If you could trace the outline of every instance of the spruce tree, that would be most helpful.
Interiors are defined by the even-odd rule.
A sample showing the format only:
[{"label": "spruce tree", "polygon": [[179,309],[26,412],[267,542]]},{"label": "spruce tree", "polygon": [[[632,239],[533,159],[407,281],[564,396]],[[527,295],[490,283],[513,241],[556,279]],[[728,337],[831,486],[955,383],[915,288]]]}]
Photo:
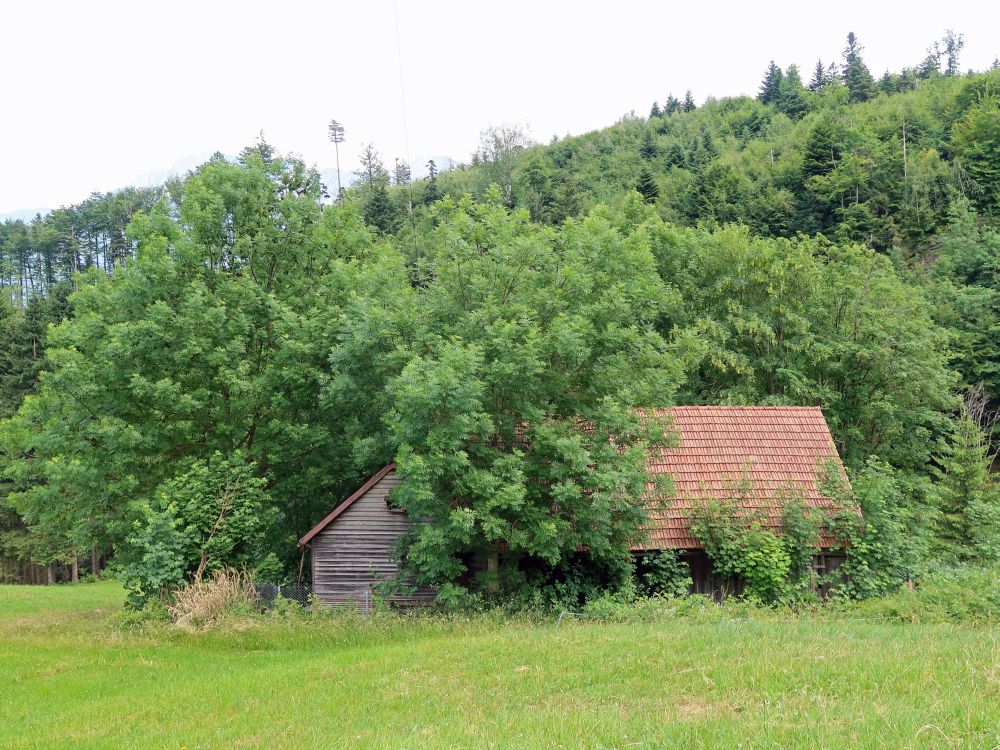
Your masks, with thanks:
[{"label": "spruce tree", "polygon": [[824,88],[827,82],[826,74],[821,60],[817,60],[816,66],[814,70],[813,76],[808,86],[809,90],[813,92],[818,92]]},{"label": "spruce tree", "polygon": [[367,143],[359,156],[360,168],[354,173],[361,187],[366,188],[382,182],[388,182],[389,174],[385,167],[380,154],[375,148],[373,143]]},{"label": "spruce tree", "polygon": [[658,103],[654,101],[650,110],[650,118],[660,118],[663,114]]},{"label": "spruce tree", "polygon": [[778,94],[775,103],[780,111],[792,118],[799,118],[804,114],[807,108],[806,96],[797,65],[791,64],[779,81]]},{"label": "spruce tree", "polygon": [[987,562],[1000,560],[1000,489],[990,472],[991,454],[985,432],[966,410],[956,424],[948,453],[940,460],[938,491],[940,515],[938,537],[946,554],[954,554],[960,559]]},{"label": "spruce tree", "polygon": [[836,146],[834,129],[828,119],[824,118],[818,121],[807,138],[803,158],[803,174],[808,177],[826,174],[833,170],[836,165],[838,155]]},{"label": "spruce tree", "polygon": [[762,81],[757,98],[762,104],[769,104],[776,103],[780,96],[780,89],[782,81],[782,72],[772,59],[769,64],[764,78]]},{"label": "spruce tree", "polygon": [[874,87],[874,80],[861,55],[864,49],[859,43],[855,34],[850,32],[847,38],[847,45],[843,51],[844,62],[843,79],[848,88],[850,101],[854,102],[867,100],[871,98]]},{"label": "spruce tree", "polygon": [[696,107],[692,92],[689,88],[685,94],[685,96],[682,107],[684,112],[689,112],[693,111]]},{"label": "spruce tree", "polygon": [[423,199],[424,204],[430,204],[440,199],[440,194],[436,178],[438,172],[435,160],[431,159],[426,164],[428,172],[428,178]]},{"label": "spruce tree", "polygon": [[367,190],[362,209],[362,214],[365,220],[370,226],[374,227],[384,234],[394,233],[400,225],[401,217],[399,207],[392,199],[388,191],[386,181],[380,181],[371,185]]},{"label": "spruce tree", "polygon": [[897,77],[893,75],[887,70],[879,80],[876,85],[876,89],[881,93],[890,94],[895,93],[899,90]]},{"label": "spruce tree", "polygon": [[636,189],[643,196],[645,203],[654,203],[659,196],[659,189],[652,173],[647,167],[643,166],[641,170]]},{"label": "spruce tree", "polygon": [[685,158],[683,149],[678,142],[674,141],[667,149],[665,158],[666,162],[669,167],[683,167],[685,164]]},{"label": "spruce tree", "polygon": [[640,146],[640,153],[645,160],[652,160],[658,155],[659,151],[653,136],[649,130],[644,130],[643,135],[642,142]]},{"label": "spruce tree", "polygon": [[668,96],[664,106],[664,115],[669,116],[680,110],[682,105],[680,101],[670,93]]}]

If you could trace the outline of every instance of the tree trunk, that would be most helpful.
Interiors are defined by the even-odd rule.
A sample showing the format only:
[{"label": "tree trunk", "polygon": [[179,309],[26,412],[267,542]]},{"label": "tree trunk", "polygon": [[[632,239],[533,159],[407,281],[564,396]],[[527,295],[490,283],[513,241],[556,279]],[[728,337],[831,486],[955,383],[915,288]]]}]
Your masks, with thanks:
[{"label": "tree trunk", "polygon": [[71,565],[71,583],[79,583],[79,561],[77,555],[74,549]]},{"label": "tree trunk", "polygon": [[498,547],[495,543],[491,547],[487,561],[487,571],[488,575],[487,584],[487,590],[491,593],[496,593],[499,589],[498,573],[499,565],[499,552]]},{"label": "tree trunk", "polygon": [[49,563],[46,567],[46,585],[53,585],[55,582],[55,567],[53,563]]},{"label": "tree trunk", "polygon": [[91,572],[96,578],[100,573],[100,556],[96,545],[92,547],[91,554]]}]

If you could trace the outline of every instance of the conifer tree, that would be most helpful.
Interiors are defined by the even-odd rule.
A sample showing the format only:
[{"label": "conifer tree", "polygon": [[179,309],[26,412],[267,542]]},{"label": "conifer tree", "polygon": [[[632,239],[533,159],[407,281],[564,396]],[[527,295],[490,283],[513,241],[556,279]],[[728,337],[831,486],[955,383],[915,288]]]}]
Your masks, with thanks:
[{"label": "conifer tree", "polygon": [[377,229],[384,234],[390,234],[395,232],[399,226],[401,218],[398,205],[393,201],[384,182],[377,182],[369,190],[362,207],[362,214],[367,224]]},{"label": "conifer tree", "polygon": [[654,203],[659,196],[659,189],[652,173],[647,167],[643,166],[641,170],[636,189],[643,197],[646,203]]},{"label": "conifer tree", "polygon": [[817,61],[812,78],[808,86],[809,90],[813,92],[818,92],[823,89],[827,82],[826,73],[821,59]]},{"label": "conifer tree", "polygon": [[777,98],[774,102],[780,111],[793,118],[799,118],[805,113],[807,106],[800,74],[797,66],[791,63],[779,81]]},{"label": "conifer tree", "polygon": [[961,51],[965,45],[965,38],[963,34],[956,34],[952,29],[948,29],[942,39],[946,61],[945,76],[955,76],[959,74],[959,56]]},{"label": "conifer tree", "polygon": [[835,85],[842,85],[841,76],[841,72],[836,62],[832,62],[827,66],[824,84],[827,87]]},{"label": "conifer tree", "polygon": [[940,59],[942,54],[938,42],[936,42],[927,48],[927,54],[917,67],[917,77],[924,80],[940,74]]},{"label": "conifer tree", "polygon": [[967,407],[956,424],[948,453],[940,460],[938,491],[940,516],[938,536],[946,554],[956,554],[960,559],[990,562],[1000,559],[1000,488],[989,471],[992,458],[988,438]]},{"label": "conifer tree", "polygon": [[781,70],[772,59],[769,64],[764,78],[762,81],[757,98],[761,103],[766,104],[776,103],[780,96],[780,89],[783,75]]},{"label": "conifer tree", "polygon": [[649,130],[644,130],[643,135],[642,142],[640,146],[640,153],[645,160],[652,160],[658,155],[659,151],[653,136]]},{"label": "conifer tree", "polygon": [[825,118],[818,121],[806,140],[803,162],[803,172],[808,177],[827,174],[836,166],[837,156],[837,150],[834,131],[830,121]]},{"label": "conifer tree", "polygon": [[666,161],[669,167],[683,167],[685,163],[685,159],[684,152],[679,143],[674,140],[668,148],[666,154]]},{"label": "conifer tree", "polygon": [[844,62],[843,79],[848,88],[850,101],[866,101],[872,96],[874,85],[874,80],[867,66],[861,56],[864,49],[859,43],[855,34],[850,32],[847,38],[847,45],[843,51]]},{"label": "conifer tree", "polygon": [[329,139],[335,146],[338,191],[336,200],[340,200],[343,192],[343,188],[341,184],[341,176],[339,160],[339,145],[345,141],[345,127],[335,119],[331,119],[328,128],[328,135]]},{"label": "conifer tree", "polygon": [[658,103],[654,101],[650,110],[650,118],[657,118],[662,116],[663,114]]},{"label": "conifer tree", "polygon": [[360,168],[354,173],[362,188],[370,187],[378,183],[388,182],[389,176],[380,154],[375,148],[373,143],[367,143],[359,156]]},{"label": "conifer tree", "polygon": [[889,94],[896,93],[900,90],[900,80],[899,76],[891,74],[887,69],[876,85],[876,90],[881,93]]},{"label": "conifer tree", "polygon": [[426,165],[428,172],[428,178],[423,200],[425,204],[433,203],[441,197],[436,179],[438,172],[435,160],[429,159]]},{"label": "conifer tree", "polygon": [[390,176],[382,161],[381,156],[370,142],[364,148],[359,158],[360,168],[355,172],[362,197],[362,215],[368,224],[383,233],[391,233],[398,227],[400,219],[399,207],[391,198],[388,191]]},{"label": "conifer tree", "polygon": [[692,92],[689,88],[685,94],[685,96],[682,107],[684,112],[688,112],[693,111],[696,107]]},{"label": "conifer tree", "polygon": [[669,116],[680,110],[682,106],[680,100],[675,97],[671,92],[668,96],[664,106],[664,115]]},{"label": "conifer tree", "polygon": [[411,180],[411,171],[409,166],[403,159],[395,158],[393,174],[394,183],[399,186],[404,186],[409,184]]}]

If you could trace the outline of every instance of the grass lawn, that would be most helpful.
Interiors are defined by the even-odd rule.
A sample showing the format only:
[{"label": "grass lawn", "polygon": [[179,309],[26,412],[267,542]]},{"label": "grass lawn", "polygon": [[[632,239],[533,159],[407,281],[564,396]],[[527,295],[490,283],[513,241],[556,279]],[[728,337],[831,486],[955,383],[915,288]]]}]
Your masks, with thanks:
[{"label": "grass lawn", "polygon": [[952,625],[904,625],[864,622],[683,619],[628,625],[576,622],[567,625],[376,618],[364,623],[342,619],[282,622],[204,633],[187,633],[164,625],[129,631],[114,618],[123,594],[114,583],[52,587],[0,587],[0,747],[5,748],[402,748],[671,748],[675,747],[834,748],[860,747],[991,748],[1000,745],[1000,641],[994,628]]}]

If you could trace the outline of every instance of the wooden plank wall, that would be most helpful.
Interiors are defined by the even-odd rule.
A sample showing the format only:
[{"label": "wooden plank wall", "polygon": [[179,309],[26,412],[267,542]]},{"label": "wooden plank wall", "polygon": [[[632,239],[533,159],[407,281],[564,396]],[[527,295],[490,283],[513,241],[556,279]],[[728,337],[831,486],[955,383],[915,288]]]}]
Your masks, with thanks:
[{"label": "wooden plank wall", "polygon": [[[343,604],[348,601],[363,603],[365,591],[397,576],[398,566],[390,553],[397,539],[410,528],[409,518],[404,511],[390,508],[387,503],[388,494],[402,482],[393,472],[384,477],[311,540],[312,580],[313,593],[320,599],[332,605]],[[393,604],[411,604],[432,599],[436,593],[430,589],[422,589],[411,594],[389,597]]]}]

